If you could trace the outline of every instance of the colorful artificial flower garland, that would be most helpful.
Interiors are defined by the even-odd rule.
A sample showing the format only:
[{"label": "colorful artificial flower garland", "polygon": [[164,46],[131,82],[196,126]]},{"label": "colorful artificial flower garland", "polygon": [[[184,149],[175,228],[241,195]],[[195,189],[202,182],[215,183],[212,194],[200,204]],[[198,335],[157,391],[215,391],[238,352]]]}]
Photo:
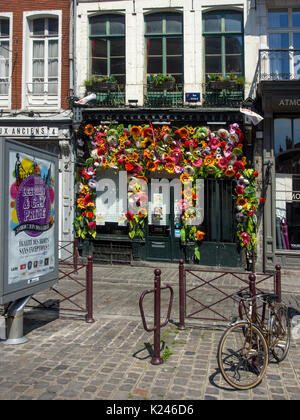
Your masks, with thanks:
[{"label": "colorful artificial flower garland", "polygon": [[[243,153],[243,145],[244,135],[237,124],[231,124],[229,130],[223,129],[213,132],[206,127],[195,127],[187,126],[175,129],[166,125],[153,129],[151,123],[147,125],[132,125],[127,128],[121,124],[108,126],[102,125],[95,126],[91,124],[85,125],[82,136],[77,139],[77,153],[80,165],[77,171],[78,194],[77,199],[77,216],[74,223],[77,235],[83,239],[96,236],[96,211],[95,207],[96,189],[96,183],[95,179],[98,168],[108,168],[127,171],[128,175],[134,179],[142,178],[146,180],[149,173],[160,171],[161,173],[178,174],[182,183],[191,183],[191,188],[185,189],[180,203],[182,212],[182,221],[181,238],[183,243],[195,242],[195,256],[198,260],[200,256],[198,244],[204,238],[205,232],[201,231],[199,227],[192,225],[191,220],[195,215],[193,211],[196,194],[195,181],[199,178],[233,178],[236,182],[234,197],[236,206],[237,230],[237,236],[241,247],[246,247],[248,251],[256,250],[256,232],[257,222],[256,213],[259,201],[256,196],[256,179],[258,172],[252,169],[246,169],[246,158]],[[143,237],[144,226],[147,215],[146,202],[139,200],[141,192],[132,191],[128,193],[135,198],[140,207],[136,215],[129,212],[125,215],[130,227],[129,235],[132,239],[136,236]]]}]

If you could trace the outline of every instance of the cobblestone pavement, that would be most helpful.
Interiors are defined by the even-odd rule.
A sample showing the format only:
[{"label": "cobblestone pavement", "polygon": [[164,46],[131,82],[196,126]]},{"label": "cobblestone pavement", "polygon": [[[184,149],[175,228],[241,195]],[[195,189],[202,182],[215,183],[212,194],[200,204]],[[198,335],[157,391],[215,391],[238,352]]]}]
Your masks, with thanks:
[{"label": "cobblestone pavement", "polygon": [[[219,340],[225,328],[225,322],[186,321],[186,330],[180,331],[176,325],[178,318],[178,294],[175,270],[168,268],[162,271],[162,283],[173,282],[175,298],[172,314],[172,322],[162,329],[162,339],[165,345],[162,353],[167,359],[162,365],[154,366],[150,364],[153,341],[153,333],[147,333],[143,328],[139,313],[138,300],[142,291],[153,287],[153,267],[139,269],[118,267],[97,267],[94,279],[94,323],[87,324],[82,314],[59,311],[46,311],[30,307],[26,308],[24,316],[24,335],[29,339],[26,343],[18,345],[10,345],[0,342],[0,400],[32,399],[37,400],[87,400],[161,400],[232,400],[246,399],[255,400],[300,399],[300,340],[292,339],[290,351],[286,360],[279,364],[270,363],[266,375],[261,384],[252,390],[244,391],[234,390],[224,382],[217,368],[216,352]],[[283,294],[284,300],[293,308],[295,314],[299,308],[300,296],[286,289]],[[148,294],[145,303],[145,314],[153,310],[153,298]],[[44,291],[39,297],[43,300],[54,298]],[[168,293],[162,299],[164,309],[168,300]],[[151,323],[152,317],[146,318]]]}]

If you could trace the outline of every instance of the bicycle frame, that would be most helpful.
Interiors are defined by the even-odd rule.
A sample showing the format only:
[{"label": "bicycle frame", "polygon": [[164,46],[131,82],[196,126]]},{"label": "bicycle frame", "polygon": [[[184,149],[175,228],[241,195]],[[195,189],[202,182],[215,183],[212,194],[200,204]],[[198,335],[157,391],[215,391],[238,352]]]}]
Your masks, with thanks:
[{"label": "bicycle frame", "polygon": [[[275,309],[275,304],[263,300],[262,312],[261,316],[256,312],[258,311],[253,311],[254,305],[256,306],[256,298],[260,299],[258,295],[250,298],[244,299],[240,299],[238,308],[240,320],[244,319],[243,318],[243,312],[246,316],[246,318],[249,323],[251,328],[252,324],[255,324],[260,330],[263,334],[270,350],[281,340],[278,338],[273,342],[271,342],[272,332],[272,326],[275,320],[276,319],[282,331],[284,331],[280,319],[277,315]],[[268,321],[267,325],[265,324],[266,318],[266,308],[268,305]],[[246,308],[245,302],[249,302],[249,308]],[[238,323],[240,321],[237,321],[232,324]]]}]

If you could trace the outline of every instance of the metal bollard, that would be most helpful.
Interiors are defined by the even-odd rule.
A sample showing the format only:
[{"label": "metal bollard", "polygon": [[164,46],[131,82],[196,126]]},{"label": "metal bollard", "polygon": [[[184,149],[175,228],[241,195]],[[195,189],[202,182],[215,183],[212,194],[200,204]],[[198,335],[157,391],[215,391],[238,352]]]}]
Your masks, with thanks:
[{"label": "metal bollard", "polygon": [[88,261],[86,269],[86,306],[87,310],[86,321],[87,323],[91,323],[95,322],[94,318],[93,317],[93,258],[92,256],[88,256]]},{"label": "metal bollard", "polygon": [[[154,332],[154,354],[151,361],[151,364],[156,365],[162,364],[164,362],[160,356],[160,329],[166,325],[169,321],[172,307],[173,297],[174,294],[171,286],[167,285],[165,287],[161,287],[161,270],[157,269],[153,271],[155,275],[154,282],[154,289],[145,291],[140,295],[139,303],[140,311],[144,328],[148,332]],[[145,318],[143,307],[142,305],[144,297],[148,294],[154,292],[154,328],[148,328]],[[161,312],[161,290],[168,288],[170,291],[170,298],[167,315],[165,322],[161,324],[160,322]]]},{"label": "metal bollard", "polygon": [[[256,283],[256,277],[254,273],[250,273],[252,274],[249,274],[249,289],[252,297],[256,295],[256,286],[255,281]],[[252,304],[252,321],[255,322],[256,320],[256,299],[253,299]]]},{"label": "metal bollard", "polygon": [[185,289],[186,287],[185,282],[184,261],[181,259],[179,262],[179,324],[178,328],[181,330],[185,330],[185,295],[186,291]]},{"label": "metal bollard", "polygon": [[8,307],[6,317],[6,322],[7,338],[4,342],[4,344],[23,344],[29,340],[23,336],[23,315],[24,309],[31,297],[31,295],[26,297],[21,298],[11,303]]},{"label": "metal bollard", "polygon": [[280,265],[276,265],[275,284],[275,292],[277,295],[278,296],[277,301],[279,303],[281,303],[281,267]]}]

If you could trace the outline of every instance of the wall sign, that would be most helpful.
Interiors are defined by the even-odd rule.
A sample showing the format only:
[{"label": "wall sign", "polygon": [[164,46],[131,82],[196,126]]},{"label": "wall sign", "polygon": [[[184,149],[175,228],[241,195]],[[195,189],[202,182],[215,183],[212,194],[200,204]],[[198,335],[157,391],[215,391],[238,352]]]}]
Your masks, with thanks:
[{"label": "wall sign", "polygon": [[0,126],[0,136],[11,137],[58,137],[58,127],[38,126],[15,126],[12,125],[8,126]]},{"label": "wall sign", "polygon": [[300,191],[293,191],[292,194],[292,200],[295,201],[300,201]]}]

